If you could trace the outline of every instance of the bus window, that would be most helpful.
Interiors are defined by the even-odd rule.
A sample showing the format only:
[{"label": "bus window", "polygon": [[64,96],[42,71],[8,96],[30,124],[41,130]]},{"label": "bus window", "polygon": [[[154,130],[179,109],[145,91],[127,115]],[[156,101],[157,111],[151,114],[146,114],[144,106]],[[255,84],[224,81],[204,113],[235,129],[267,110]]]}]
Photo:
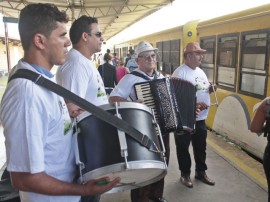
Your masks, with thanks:
[{"label": "bus window", "polygon": [[206,50],[207,50],[204,56],[201,66],[202,71],[203,69],[208,78],[209,82],[214,83],[214,75],[215,57],[215,51],[216,41],[215,36],[213,37],[201,38],[200,43],[201,47]]},{"label": "bus window", "polygon": [[162,49],[163,54],[162,52],[163,58],[162,57],[163,64],[163,70],[164,70],[166,74],[171,74],[170,59],[170,41],[163,41],[163,46],[162,44],[163,50]]},{"label": "bus window", "polygon": [[128,47],[123,47],[121,52],[121,56],[119,57],[123,58],[127,57],[128,51]]},{"label": "bus window", "polygon": [[164,71],[162,61],[163,56],[162,47],[162,42],[158,42],[157,41],[156,46],[158,49],[158,57],[159,59],[157,61],[157,70],[160,71]]},{"label": "bus window", "polygon": [[218,45],[217,66],[217,71],[216,76],[217,74],[217,79],[216,83],[221,87],[228,88],[226,89],[235,91],[236,75],[237,51],[238,39],[238,35],[236,34],[230,34],[232,35],[228,35],[220,36],[218,38]]},{"label": "bus window", "polygon": [[267,40],[269,36],[268,31],[262,30],[260,31],[246,32],[242,34],[242,46],[241,57],[240,76],[240,80],[239,87],[240,91],[244,93],[253,95],[253,96],[262,98],[265,97],[266,90],[267,68],[268,55],[267,54],[268,44]]},{"label": "bus window", "polygon": [[171,72],[173,73],[176,68],[180,66],[180,41],[179,39],[177,40],[171,40],[170,43],[170,61],[172,68]]},{"label": "bus window", "polygon": [[172,74],[175,69],[180,65],[180,40],[178,39],[174,40],[171,40],[167,41],[157,42],[158,52],[159,50],[159,55],[161,58],[160,65],[158,62],[158,68],[167,74]]}]

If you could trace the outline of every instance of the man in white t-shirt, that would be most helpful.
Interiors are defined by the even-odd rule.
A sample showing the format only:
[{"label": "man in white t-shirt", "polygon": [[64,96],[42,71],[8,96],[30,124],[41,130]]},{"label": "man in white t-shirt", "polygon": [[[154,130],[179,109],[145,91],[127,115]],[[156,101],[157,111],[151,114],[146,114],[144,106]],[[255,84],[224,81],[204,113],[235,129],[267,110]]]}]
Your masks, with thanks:
[{"label": "man in white t-shirt", "polygon": [[[70,29],[70,39],[72,43],[73,48],[69,52],[66,59],[65,63],[58,68],[56,75],[56,79],[58,84],[62,86],[97,106],[105,104],[108,104],[108,100],[105,89],[103,81],[100,74],[97,69],[93,63],[90,59],[93,54],[101,51],[101,47],[104,40],[102,34],[98,25],[98,20],[93,17],[83,15],[81,17],[74,21]],[[67,106],[71,117],[75,117],[79,115],[84,110],[79,107],[71,102],[67,101]],[[100,196],[90,196],[86,198],[82,197],[82,202],[96,202],[100,200]]]},{"label": "man in white t-shirt", "polygon": [[[118,84],[111,93],[109,99],[110,102],[128,102],[129,97],[133,102],[143,102],[136,99],[136,95],[134,89],[134,84],[147,81],[147,80],[160,79],[165,77],[160,73],[155,70],[156,61],[157,53],[157,48],[153,48],[151,44],[147,42],[143,41],[138,44],[135,50],[135,54],[134,55],[136,59],[137,65],[138,63],[138,68],[133,71],[133,73],[128,74],[123,77]],[[164,178],[156,182],[144,187],[131,190],[131,202],[142,202],[151,200],[157,202],[166,202],[167,200],[163,198],[164,182]],[[162,134],[162,138],[164,143],[165,149],[165,154],[167,163],[168,165],[170,151],[169,140],[169,134]]]},{"label": "man in white t-shirt", "polygon": [[203,70],[199,68],[203,58],[203,54],[206,50],[200,48],[200,45],[196,42],[192,42],[187,44],[186,48],[184,50],[184,55],[185,63],[179,67],[173,72],[172,77],[180,78],[186,80],[190,82],[196,87],[197,101],[197,106],[200,110],[200,113],[197,115],[196,120],[195,133],[193,134],[186,132],[182,134],[175,133],[175,138],[179,168],[181,172],[181,176],[180,180],[186,187],[192,188],[193,184],[190,178],[191,162],[191,158],[189,152],[189,148],[190,142],[192,142],[194,154],[195,164],[196,162],[195,169],[196,173],[195,178],[200,180],[205,183],[210,185],[214,185],[216,183],[214,181],[208,178],[205,171],[207,170],[206,159],[206,146],[207,130],[205,120],[207,117],[210,105],[210,94],[213,88],[209,82],[206,75]]},{"label": "man in white t-shirt", "polygon": [[[103,81],[97,69],[93,63],[90,59],[93,54],[101,50],[102,43],[104,40],[101,33],[98,23],[97,19],[87,16],[82,16],[74,21],[71,27],[70,32],[70,39],[72,43],[73,48],[69,52],[66,59],[65,63],[58,68],[56,75],[56,79],[57,83],[76,94],[92,103],[97,106],[105,104],[108,104],[108,99],[105,90]],[[74,103],[69,102],[67,104],[71,117],[75,117],[80,114],[83,110],[73,104]]]},{"label": "man in white t-shirt", "polygon": [[[19,190],[20,198],[21,202],[46,202],[50,201],[59,202],[79,202],[81,197],[87,195],[104,193],[114,187],[119,182],[119,178],[104,186],[98,185],[96,183],[102,179],[88,181],[86,184],[76,184],[74,181],[76,173],[75,154],[73,147],[71,122],[66,105],[63,98],[27,79],[18,78],[10,81],[7,86],[1,102],[1,108],[0,115],[6,141],[7,170],[9,171],[12,183],[15,188]],[[50,71],[54,65],[59,65],[64,63],[70,41],[66,36],[66,24],[68,20],[66,13],[59,11],[57,7],[51,4],[42,4],[30,4],[21,10],[19,20],[19,31],[22,44],[24,51],[24,57],[19,62],[15,69],[26,69],[40,74],[44,77],[53,81],[53,75]]]}]

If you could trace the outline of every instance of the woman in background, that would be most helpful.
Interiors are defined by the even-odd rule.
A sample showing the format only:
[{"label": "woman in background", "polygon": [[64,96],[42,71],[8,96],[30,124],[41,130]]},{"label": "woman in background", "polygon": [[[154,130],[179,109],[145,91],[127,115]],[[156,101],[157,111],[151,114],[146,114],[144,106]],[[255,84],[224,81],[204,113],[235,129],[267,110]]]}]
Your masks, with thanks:
[{"label": "woman in background", "polygon": [[124,76],[129,73],[129,72],[128,68],[125,67],[123,62],[122,59],[120,59],[119,64],[119,65],[116,70],[117,82],[119,82],[122,78]]}]

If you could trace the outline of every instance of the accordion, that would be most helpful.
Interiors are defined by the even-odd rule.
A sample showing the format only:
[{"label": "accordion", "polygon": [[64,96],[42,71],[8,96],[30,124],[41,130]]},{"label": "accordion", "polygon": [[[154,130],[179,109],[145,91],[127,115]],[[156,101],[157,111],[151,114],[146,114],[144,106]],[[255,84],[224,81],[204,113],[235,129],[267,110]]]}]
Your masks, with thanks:
[{"label": "accordion", "polygon": [[196,112],[196,90],[194,86],[189,82],[181,79],[175,78],[163,78],[139,83],[135,84],[134,87],[137,99],[141,99],[145,105],[153,109],[154,115],[156,120],[160,127],[162,133],[176,132],[186,131],[193,132],[195,128]]}]

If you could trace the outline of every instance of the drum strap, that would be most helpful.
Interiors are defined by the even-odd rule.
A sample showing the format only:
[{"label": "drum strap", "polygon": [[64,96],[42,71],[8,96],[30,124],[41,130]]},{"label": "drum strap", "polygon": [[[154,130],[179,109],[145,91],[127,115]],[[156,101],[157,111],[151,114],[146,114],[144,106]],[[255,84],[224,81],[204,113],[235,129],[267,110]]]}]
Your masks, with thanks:
[{"label": "drum strap", "polygon": [[[128,74],[133,74],[134,75],[142,78],[146,80],[146,81],[150,81],[151,79],[147,76],[137,71],[133,71]],[[158,78],[160,73],[158,73],[155,69],[153,73],[154,78],[152,79],[157,79]]]},{"label": "drum strap", "polygon": [[71,101],[83,109],[91,113],[98,118],[106,122],[123,131],[137,141],[142,145],[150,150],[151,149],[156,148],[155,144],[152,140],[148,138],[148,136],[143,134],[139,131],[134,128],[130,124],[123,120],[118,118],[112,114],[96,106],[84,99],[75,94],[61,86],[47,79],[40,74],[37,73],[30,70],[24,69],[18,69],[9,79],[10,82],[13,79],[19,78],[23,78],[31,80],[36,84],[46,88],[51,91]]}]

